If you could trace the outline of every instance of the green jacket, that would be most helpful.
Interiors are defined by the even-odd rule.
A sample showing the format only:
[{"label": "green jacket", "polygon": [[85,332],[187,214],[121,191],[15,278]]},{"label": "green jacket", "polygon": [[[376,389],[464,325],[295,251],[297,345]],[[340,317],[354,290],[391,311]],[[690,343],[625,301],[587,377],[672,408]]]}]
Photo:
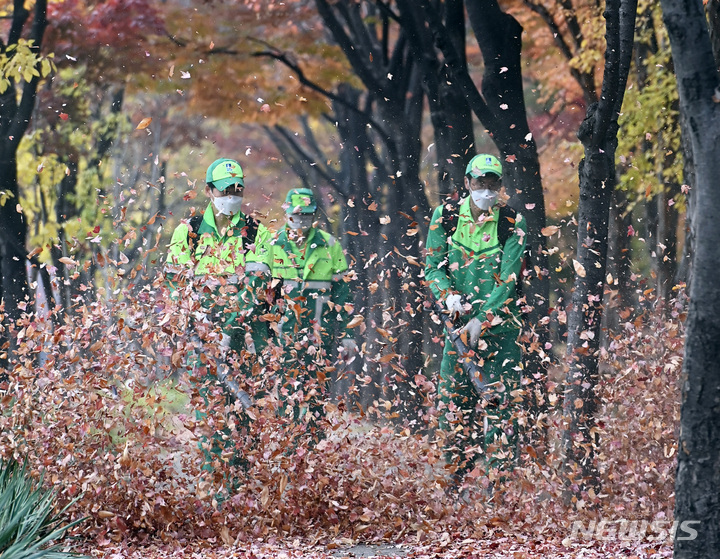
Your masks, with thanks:
[{"label": "green jacket", "polygon": [[282,332],[291,335],[311,327],[311,321],[319,322],[333,336],[337,327],[338,332],[344,332],[349,320],[349,313],[344,307],[350,300],[350,286],[347,280],[348,264],[341,245],[331,234],[312,227],[301,247],[288,238],[286,229],[280,230],[273,241],[273,256],[272,269],[273,277],[283,279],[283,289],[288,303]]},{"label": "green jacket", "polygon": [[475,317],[483,321],[491,318],[489,333],[496,334],[516,331],[521,327],[520,310],[516,303],[516,281],[519,281],[526,241],[526,223],[521,214],[517,214],[514,230],[503,247],[499,244],[498,235],[499,208],[494,206],[492,217],[482,223],[473,223],[470,207],[470,199],[466,198],[459,206],[457,229],[449,239],[442,223],[442,205],[434,210],[426,243],[427,254],[425,265],[425,277],[434,296],[442,303],[449,294],[456,292],[464,296],[473,307],[471,313],[462,318],[463,323]]},{"label": "green jacket", "polygon": [[[204,212],[196,238],[189,242],[189,227],[185,222],[178,225],[174,231],[168,251],[166,270],[172,285],[181,273],[191,268],[196,279],[208,276],[203,290],[206,295],[203,300],[203,305],[221,324],[225,333],[231,336],[231,346],[238,351],[245,346],[244,331],[240,331],[240,322],[252,324],[252,335],[257,351],[264,347],[268,334],[267,323],[257,321],[259,316],[267,312],[267,306],[258,300],[256,293],[266,290],[270,276],[271,251],[269,230],[259,223],[255,240],[247,240],[247,217],[240,212],[233,217],[231,226],[222,237],[218,230],[210,203]],[[220,292],[231,293],[226,298],[227,305],[217,303]],[[227,289],[227,284],[237,286],[237,294],[231,289]],[[247,317],[243,320],[238,320],[241,314]]]}]

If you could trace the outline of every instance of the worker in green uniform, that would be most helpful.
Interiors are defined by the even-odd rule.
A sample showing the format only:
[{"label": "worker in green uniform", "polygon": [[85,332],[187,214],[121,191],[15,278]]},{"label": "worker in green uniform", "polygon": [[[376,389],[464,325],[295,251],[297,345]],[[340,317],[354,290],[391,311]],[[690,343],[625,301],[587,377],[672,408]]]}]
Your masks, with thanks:
[{"label": "worker in green uniform", "polygon": [[[267,314],[270,285],[271,235],[267,228],[242,211],[245,175],[239,162],[221,157],[207,168],[205,193],[209,202],[203,213],[177,226],[172,237],[167,255],[166,271],[172,287],[181,297],[187,295],[188,288],[199,294],[201,303],[190,327],[196,331],[210,332],[215,327],[220,330],[218,347],[208,348],[206,339],[202,350],[209,355],[220,355],[217,369],[211,373],[212,367],[207,367],[207,374],[195,379],[200,385],[200,392],[207,404],[207,394],[212,383],[221,383],[220,369],[230,364],[237,365],[223,370],[233,377],[230,381],[244,383],[253,375],[253,369],[262,365],[262,352],[268,341],[269,325],[261,318]],[[228,439],[228,431],[226,427],[222,433],[216,433],[212,441],[202,443],[208,470],[213,459],[220,456]],[[187,363],[198,372],[198,361]],[[204,410],[198,410],[198,417],[204,417]]]},{"label": "worker in green uniform", "polygon": [[329,363],[338,358],[347,363],[355,358],[359,348],[347,327],[352,309],[347,261],[341,245],[334,236],[315,226],[317,203],[311,188],[293,188],[286,194],[285,205],[286,226],[277,233],[273,242],[272,275],[282,283],[284,310],[281,329],[285,352],[285,377],[280,388],[282,399],[290,405],[295,420],[301,420],[311,429],[315,429],[320,418],[324,416],[323,409],[326,371]]},{"label": "worker in green uniform", "polygon": [[426,247],[425,277],[434,296],[452,320],[483,369],[483,380],[488,386],[488,393],[482,398],[478,395],[458,361],[458,352],[446,333],[438,387],[439,426],[445,433],[446,459],[454,472],[453,480],[457,485],[474,466],[479,455],[485,458],[477,463],[487,467],[511,468],[516,456],[517,426],[514,416],[519,400],[521,349],[518,343],[521,325],[516,284],[520,279],[525,247],[526,224],[521,214],[497,202],[502,186],[502,164],[491,154],[479,154],[467,164],[464,184],[470,195],[458,202],[447,202],[436,208],[432,216]]},{"label": "worker in green uniform", "polygon": [[[269,286],[271,253],[269,243],[271,236],[267,228],[243,212],[244,173],[238,162],[221,157],[207,168],[205,193],[210,200],[203,214],[177,226],[173,234],[169,248],[166,269],[176,279],[191,272],[194,279],[210,296],[205,298],[208,315],[220,320],[227,345],[238,352],[246,351],[257,356],[265,346],[268,338],[268,325],[258,318],[267,312],[265,301]],[[226,306],[216,304],[219,298],[228,302]]]}]

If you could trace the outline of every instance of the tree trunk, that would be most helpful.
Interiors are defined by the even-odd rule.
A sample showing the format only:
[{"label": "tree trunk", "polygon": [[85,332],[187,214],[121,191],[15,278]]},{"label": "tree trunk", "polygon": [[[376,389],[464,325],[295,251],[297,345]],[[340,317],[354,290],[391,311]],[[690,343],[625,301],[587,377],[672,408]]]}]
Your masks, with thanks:
[{"label": "tree trunk", "polygon": [[[28,295],[28,283],[25,263],[27,254],[25,245],[27,234],[25,220],[19,210],[19,189],[17,179],[17,150],[21,139],[27,130],[31,117],[40,78],[36,76],[19,87],[12,78],[5,92],[0,95],[0,192],[5,194],[6,199],[0,209],[0,299],[5,306],[0,337],[0,366],[6,364],[8,356],[7,349],[12,350],[12,323],[21,316],[25,305],[24,300]],[[7,41],[3,45],[3,53],[8,54],[8,47],[16,45],[30,15],[21,2],[15,2]],[[28,39],[34,40],[34,48],[39,50],[47,23],[46,16],[47,0],[37,0],[34,7],[32,25]]]},{"label": "tree trunk", "polygon": [[65,233],[64,224],[78,215],[76,206],[70,202],[75,192],[78,178],[78,165],[75,157],[66,161],[68,171],[63,177],[57,187],[57,197],[55,206],[56,220],[59,226],[58,231],[58,243],[51,246],[51,254],[56,271],[61,304],[66,314],[71,306],[71,301],[74,296],[73,287],[67,267],[61,259],[67,256],[67,238]]},{"label": "tree trunk", "polygon": [[[674,538],[674,557],[694,559],[716,557],[720,544],[720,383],[720,361],[716,358],[720,341],[720,284],[717,280],[717,265],[720,260],[720,191],[717,187],[717,178],[720,174],[720,105],[714,101],[719,97],[720,81],[701,0],[662,0],[663,16],[669,34],[679,91],[681,113],[687,120],[696,173],[696,203],[692,220],[694,239],[693,275],[686,329],[686,339],[683,369],[681,424],[675,498],[675,521],[680,524]],[[695,535],[688,533],[687,527],[691,528]]]},{"label": "tree trunk", "polygon": [[674,199],[680,192],[679,184],[670,183],[665,189],[646,203],[649,236],[648,243],[653,265],[653,271],[655,275],[657,300],[665,307],[672,296],[677,269],[677,231],[679,220],[678,212],[674,207]]},{"label": "tree trunk", "polygon": [[633,309],[635,305],[632,288],[630,252],[630,237],[628,233],[628,229],[632,222],[631,214],[627,213],[628,209],[627,196],[622,189],[614,189],[612,202],[611,200],[608,240],[608,275],[612,276],[612,281],[610,293],[611,298],[605,297],[606,315],[606,323],[609,334],[616,331],[621,321],[621,315]]},{"label": "tree trunk", "polygon": [[[373,146],[368,134],[367,122],[357,112],[336,101],[333,105],[342,146],[339,156],[340,165],[339,182],[334,185],[339,195],[343,197],[342,220],[343,241],[348,253],[357,260],[348,262],[358,278],[353,282],[355,313],[365,315],[364,328],[356,328],[356,342],[371,352],[378,333],[369,327],[373,316],[369,286],[373,271],[366,268],[364,263],[375,260],[380,231],[374,224],[378,214],[367,209],[373,200],[367,171],[368,159]],[[378,378],[367,386],[359,387],[357,398],[348,396],[352,381],[349,370],[334,386],[336,397],[348,397],[349,404],[357,403],[365,409],[379,396]],[[337,92],[353,107],[360,108],[361,91],[343,84]],[[354,372],[359,374],[362,363],[358,358],[354,366]]]},{"label": "tree trunk", "polygon": [[706,5],[706,9],[713,55],[714,57],[716,67],[720,67],[720,0],[707,0]]},{"label": "tree trunk", "polygon": [[682,254],[675,280],[676,284],[685,283],[687,291],[691,283],[692,260],[694,241],[692,223],[696,202],[695,187],[696,183],[694,158],[692,150],[691,134],[686,121],[686,117],[681,111],[680,118],[681,134],[683,157],[683,175],[686,188],[686,205]]},{"label": "tree trunk", "polygon": [[1,295],[5,311],[4,328],[1,339],[0,354],[4,354],[4,349],[9,341],[10,352],[14,349],[12,343],[12,325],[22,316],[25,299],[28,295],[28,284],[26,268],[26,242],[27,230],[23,215],[19,210],[19,193],[17,179],[16,147],[7,145],[8,141],[0,141],[0,191],[11,194],[0,208],[0,253]]},{"label": "tree trunk", "polygon": [[[413,46],[416,63],[422,68],[424,89],[428,100],[430,117],[433,126],[434,146],[435,156],[439,200],[458,192],[465,197],[464,178],[465,165],[474,153],[474,136],[472,114],[468,101],[449,70],[439,59],[435,44],[436,40],[416,4],[406,0],[398,3],[403,20],[403,28]],[[448,0],[439,7],[439,15],[447,31],[447,37],[462,63],[466,66],[465,43],[466,34],[464,4],[463,0]]]},{"label": "tree trunk", "polygon": [[586,153],[586,157],[581,162],[579,171],[580,183],[580,198],[578,212],[578,233],[576,278],[568,315],[568,351],[569,367],[563,412],[568,420],[565,442],[566,460],[570,465],[580,465],[580,471],[571,473],[574,482],[579,482],[578,476],[592,479],[594,475],[592,425],[597,406],[595,388],[598,378],[598,354],[607,250],[609,208],[615,181],[614,153]]},{"label": "tree trunk", "polygon": [[602,92],[599,102],[590,106],[577,136],[583,144],[585,155],[579,166],[578,238],[575,268],[576,274],[570,309],[567,314],[568,326],[568,368],[564,401],[565,432],[562,438],[568,487],[576,495],[588,484],[595,485],[597,481],[595,473],[593,439],[594,414],[597,407],[595,392],[598,376],[598,354],[602,316],[602,307],[607,258],[609,208],[616,182],[615,159],[618,126],[617,121],[625,91],[632,55],[637,2],[633,0],[607,0],[604,16],[606,20],[606,48]]}]

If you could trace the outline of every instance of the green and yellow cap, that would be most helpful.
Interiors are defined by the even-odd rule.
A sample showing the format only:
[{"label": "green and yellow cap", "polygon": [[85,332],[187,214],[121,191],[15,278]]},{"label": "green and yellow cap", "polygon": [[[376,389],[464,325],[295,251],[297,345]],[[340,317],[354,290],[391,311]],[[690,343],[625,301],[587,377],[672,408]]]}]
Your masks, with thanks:
[{"label": "green and yellow cap", "polygon": [[494,156],[490,154],[479,154],[472,158],[470,162],[467,165],[465,175],[474,178],[478,178],[490,173],[502,178],[503,170],[500,161]]},{"label": "green and yellow cap", "polygon": [[305,188],[295,188],[288,191],[284,205],[286,214],[314,214],[317,209],[317,205],[315,196],[311,189]]},{"label": "green and yellow cap", "polygon": [[239,184],[244,187],[244,176],[243,169],[237,161],[226,158],[220,158],[213,162],[208,168],[206,174],[206,183],[211,184],[219,191],[223,191],[231,185]]}]

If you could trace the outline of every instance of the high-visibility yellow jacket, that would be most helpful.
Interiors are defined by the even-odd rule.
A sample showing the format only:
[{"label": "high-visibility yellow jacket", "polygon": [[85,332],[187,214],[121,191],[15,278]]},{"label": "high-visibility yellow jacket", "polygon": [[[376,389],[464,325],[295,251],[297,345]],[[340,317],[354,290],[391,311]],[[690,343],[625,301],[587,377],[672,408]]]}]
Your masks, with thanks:
[{"label": "high-visibility yellow jacket", "polygon": [[459,206],[457,228],[449,239],[443,224],[443,207],[439,206],[433,213],[426,243],[427,252],[425,268],[425,277],[434,296],[442,302],[448,294],[455,292],[462,294],[473,307],[470,314],[461,319],[466,322],[475,316],[484,322],[489,315],[493,318],[490,333],[497,334],[517,330],[521,327],[520,309],[517,305],[516,283],[520,278],[525,247],[526,223],[521,214],[516,215],[513,232],[502,247],[498,238],[498,221],[500,214],[498,206],[494,207],[492,216],[481,224],[473,221],[470,208],[470,199],[466,198]]},{"label": "high-visibility yellow jacket", "polygon": [[196,280],[204,280],[207,296],[202,300],[205,308],[211,308],[222,284],[237,285],[237,296],[233,304],[225,308],[212,308],[212,315],[221,318],[223,329],[232,337],[231,346],[238,350],[244,347],[244,331],[239,332],[240,322],[251,324],[253,342],[258,350],[265,346],[268,335],[267,323],[259,321],[259,315],[267,313],[267,307],[258,299],[257,294],[265,291],[270,277],[271,245],[271,234],[265,226],[258,224],[255,239],[248,239],[247,217],[241,212],[233,216],[230,227],[221,235],[217,227],[210,203],[205,211],[195,238],[191,238],[189,225],[183,222],[175,228],[168,251],[166,269],[171,280],[177,278],[178,274],[192,270]]},{"label": "high-visibility yellow jacket", "polygon": [[283,288],[288,304],[282,329],[283,333],[291,335],[311,332],[312,321],[324,328],[331,337],[336,330],[340,333],[344,332],[350,316],[345,306],[350,300],[350,287],[347,276],[348,264],[341,245],[331,234],[316,228],[310,228],[305,240],[300,247],[288,237],[286,229],[279,231],[273,241],[273,252],[272,269],[273,277],[283,279]]}]

